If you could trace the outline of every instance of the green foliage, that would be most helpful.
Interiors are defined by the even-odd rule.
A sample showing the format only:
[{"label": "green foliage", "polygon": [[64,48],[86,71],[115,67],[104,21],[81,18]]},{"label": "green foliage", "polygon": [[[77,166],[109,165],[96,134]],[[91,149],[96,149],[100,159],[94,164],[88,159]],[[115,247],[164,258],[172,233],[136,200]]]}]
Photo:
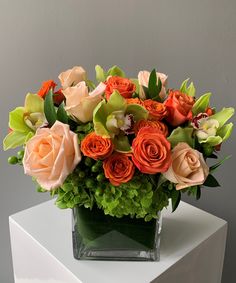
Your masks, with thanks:
[{"label": "green foliage", "polygon": [[8,163],[12,165],[18,164],[18,158],[16,156],[12,156],[8,158]]},{"label": "green foliage", "polygon": [[210,173],[212,173],[221,165],[232,156],[226,156],[225,158],[215,164],[210,167]]},{"label": "green foliage", "polygon": [[150,74],[148,85],[148,88],[144,86],[142,86],[145,93],[146,98],[148,99],[152,99],[157,101],[162,102],[161,98],[160,98],[159,94],[162,88],[162,84],[160,79],[159,77],[157,81],[157,78],[156,71],[154,68]]},{"label": "green foliage", "polygon": [[168,195],[161,190],[154,187],[150,181],[147,175],[142,176],[136,176],[129,182],[125,184],[121,184],[119,187],[115,187],[108,183],[104,184],[103,191],[99,194],[95,195],[96,202],[99,208],[103,209],[105,214],[117,217],[122,217],[126,215],[131,216],[129,217],[143,218],[147,221],[157,217],[157,212],[161,210],[168,205]]},{"label": "green foliage", "polygon": [[[130,181],[117,187],[112,185],[105,177],[104,175],[101,161],[93,161],[90,159],[86,158],[66,180],[61,187],[51,192],[51,195],[58,195],[55,203],[60,209],[72,208],[77,205],[92,209],[92,208],[96,203],[96,206],[103,210],[106,215],[120,218],[124,216],[143,218],[147,221],[157,217],[157,213],[169,204],[169,191],[162,188],[162,184],[158,187],[157,177],[149,175],[137,175]],[[42,188],[38,187],[38,191],[42,192],[46,191]]]},{"label": "green foliage", "polygon": [[177,208],[180,202],[181,198],[181,192],[177,190],[171,190],[171,196],[172,208],[172,212],[174,212]]},{"label": "green foliage", "polygon": [[203,185],[209,187],[216,187],[220,186],[220,185],[213,175],[209,174]]},{"label": "green foliage", "polygon": [[45,98],[44,105],[44,109],[45,115],[50,127],[54,124],[57,119],[57,115],[53,100],[53,91],[54,90],[50,89]]},{"label": "green foliage", "polygon": [[189,196],[191,195],[195,197],[197,201],[198,200],[199,200],[201,196],[201,187],[198,185],[194,186],[188,187],[182,190],[181,190],[184,194],[186,191]]},{"label": "green foliage", "polygon": [[63,101],[59,106],[57,112],[57,120],[62,122],[63,123],[68,124],[68,117],[66,112],[64,108],[65,105]]}]

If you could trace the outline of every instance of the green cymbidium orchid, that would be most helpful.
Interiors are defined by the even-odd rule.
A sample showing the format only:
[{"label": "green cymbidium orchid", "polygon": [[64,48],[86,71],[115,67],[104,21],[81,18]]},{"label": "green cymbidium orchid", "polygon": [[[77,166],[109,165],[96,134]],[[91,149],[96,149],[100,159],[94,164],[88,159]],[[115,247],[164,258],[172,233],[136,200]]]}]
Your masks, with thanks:
[{"label": "green cymbidium orchid", "polygon": [[234,108],[230,107],[231,108],[224,108],[220,111],[209,117],[200,119],[198,122],[198,126],[196,129],[196,135],[198,139],[199,143],[203,144],[207,146],[211,146],[213,147],[220,144],[229,138],[232,132],[233,128],[233,123],[224,124],[233,116],[234,112]]},{"label": "green cymbidium orchid", "polygon": [[5,138],[3,142],[4,150],[8,150],[8,149],[17,147],[22,145],[26,142],[33,136],[36,129],[44,124],[46,120],[44,113],[44,100],[36,94],[28,93],[25,99],[25,103],[24,107],[18,107],[9,113],[9,126],[11,131]]},{"label": "green cymbidium orchid", "polygon": [[137,122],[142,119],[148,119],[148,111],[140,105],[134,104],[127,104],[126,100],[120,95],[118,91],[114,91],[107,102],[105,99],[101,101],[94,110],[93,115],[93,119],[94,127],[96,134],[102,136],[106,138],[112,138],[115,145],[116,150],[122,152],[127,152],[131,151],[131,147],[126,133],[130,130],[132,126],[132,122]]}]

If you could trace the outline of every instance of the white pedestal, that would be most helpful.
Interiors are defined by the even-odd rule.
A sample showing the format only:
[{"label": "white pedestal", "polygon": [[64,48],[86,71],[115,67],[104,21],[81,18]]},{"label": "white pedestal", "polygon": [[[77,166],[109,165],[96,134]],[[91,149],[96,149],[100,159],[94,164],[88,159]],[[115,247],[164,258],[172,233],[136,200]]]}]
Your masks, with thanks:
[{"label": "white pedestal", "polygon": [[73,258],[71,226],[71,210],[59,210],[54,205],[54,199],[11,216],[9,216],[15,283],[134,283],[146,283],[150,282],[165,283],[220,283],[223,265],[227,228],[227,223],[223,220],[192,206],[182,202],[176,212],[172,214],[169,210],[163,210],[163,227],[161,237],[161,262],[130,262],[98,261],[78,261]]}]

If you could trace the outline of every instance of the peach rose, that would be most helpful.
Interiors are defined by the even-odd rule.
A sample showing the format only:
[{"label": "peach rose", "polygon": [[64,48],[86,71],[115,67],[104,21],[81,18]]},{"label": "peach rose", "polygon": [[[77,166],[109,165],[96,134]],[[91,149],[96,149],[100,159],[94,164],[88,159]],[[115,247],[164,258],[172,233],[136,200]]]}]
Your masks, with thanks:
[{"label": "peach rose", "polygon": [[145,127],[149,127],[158,129],[164,136],[167,136],[168,134],[168,128],[164,123],[159,121],[144,120],[140,120],[135,124],[134,129],[135,135],[137,135],[140,129]]},{"label": "peach rose", "polygon": [[145,127],[140,129],[136,137],[133,141],[132,145],[133,153],[132,159],[137,168],[143,173],[150,174],[154,174],[167,171],[170,165],[171,161],[171,146],[169,142],[165,137],[160,131],[160,130],[155,128],[149,127]]},{"label": "peach rose", "polygon": [[129,79],[117,76],[111,76],[107,79],[106,84],[106,88],[105,92],[107,100],[109,99],[114,90],[117,90],[120,94],[122,96],[125,98],[131,98],[136,89],[135,84],[130,80]]},{"label": "peach rose", "polygon": [[111,155],[103,161],[103,166],[105,175],[114,186],[118,186],[122,183],[125,183],[132,179],[133,176],[135,171],[135,167],[133,163],[128,156],[128,155],[121,153],[116,152]]},{"label": "peach rose", "polygon": [[68,70],[61,73],[58,77],[61,83],[62,88],[65,89],[68,87],[74,86],[78,84],[79,82],[88,80],[87,79],[87,75],[85,70],[80,66],[76,66],[71,69],[68,69]]},{"label": "peach rose", "polygon": [[168,115],[166,119],[173,127],[178,126],[182,124],[187,121],[192,119],[192,112],[191,112],[194,102],[194,98],[186,94],[182,93],[178,90],[171,90],[169,94],[167,99],[164,103],[168,111]]},{"label": "peach rose", "polygon": [[112,142],[110,138],[104,138],[98,135],[97,136],[95,132],[93,132],[89,134],[82,140],[81,145],[81,150],[84,155],[94,159],[97,160],[101,160],[106,158],[111,154],[113,150],[113,146]]},{"label": "peach rose", "polygon": [[149,112],[149,119],[156,120],[161,120],[167,116],[167,112],[166,108],[164,104],[153,100],[151,99],[146,99],[148,100],[144,100],[144,106]]},{"label": "peach rose", "polygon": [[64,97],[65,95],[66,101],[65,110],[73,117],[84,123],[89,122],[87,121],[92,121],[93,114],[93,110],[102,99],[102,94],[104,93],[105,89],[105,84],[101,83],[90,93],[88,92],[88,88],[85,83],[84,81],[83,81],[72,87],[68,87],[63,91]]},{"label": "peach rose", "polygon": [[79,148],[77,135],[69,130],[69,125],[56,121],[51,128],[41,128],[37,130],[35,135],[26,143],[25,152],[23,160],[23,163],[25,174],[29,175],[35,178],[42,187],[47,190],[51,190],[61,186],[69,174],[73,172],[74,169],[81,159],[81,156]]},{"label": "peach rose", "polygon": [[[140,91],[139,95],[141,99],[145,99],[146,97],[143,89],[142,86],[148,87],[149,78],[150,76],[150,72],[146,71],[140,71],[138,74],[138,79],[140,87]],[[160,79],[162,84],[162,88],[160,93],[159,94],[162,100],[163,99],[166,97],[166,93],[167,81],[168,76],[162,73],[157,72],[156,74],[157,76],[157,82],[159,77]]]},{"label": "peach rose", "polygon": [[176,184],[176,189],[179,190],[188,187],[196,185],[200,185],[204,183],[209,173],[209,168],[206,163],[203,157],[202,153],[190,147],[187,143],[182,142],[177,144],[172,151],[172,163],[167,172],[163,173],[164,177],[170,181]]}]

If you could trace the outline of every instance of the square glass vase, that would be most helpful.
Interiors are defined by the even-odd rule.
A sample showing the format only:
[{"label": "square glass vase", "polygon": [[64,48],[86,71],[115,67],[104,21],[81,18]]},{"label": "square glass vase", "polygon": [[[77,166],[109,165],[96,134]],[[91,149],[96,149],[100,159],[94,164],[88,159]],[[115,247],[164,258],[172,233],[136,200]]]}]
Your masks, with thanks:
[{"label": "square glass vase", "polygon": [[162,221],[160,211],[158,214],[158,218],[147,222],[142,219],[131,218],[127,216],[120,218],[113,217],[104,214],[102,210],[94,207],[92,210],[78,206],[73,208],[72,213],[72,225],[73,229],[72,233],[73,237],[73,249],[74,257],[79,260],[109,260],[144,261],[160,261],[160,237]]}]

